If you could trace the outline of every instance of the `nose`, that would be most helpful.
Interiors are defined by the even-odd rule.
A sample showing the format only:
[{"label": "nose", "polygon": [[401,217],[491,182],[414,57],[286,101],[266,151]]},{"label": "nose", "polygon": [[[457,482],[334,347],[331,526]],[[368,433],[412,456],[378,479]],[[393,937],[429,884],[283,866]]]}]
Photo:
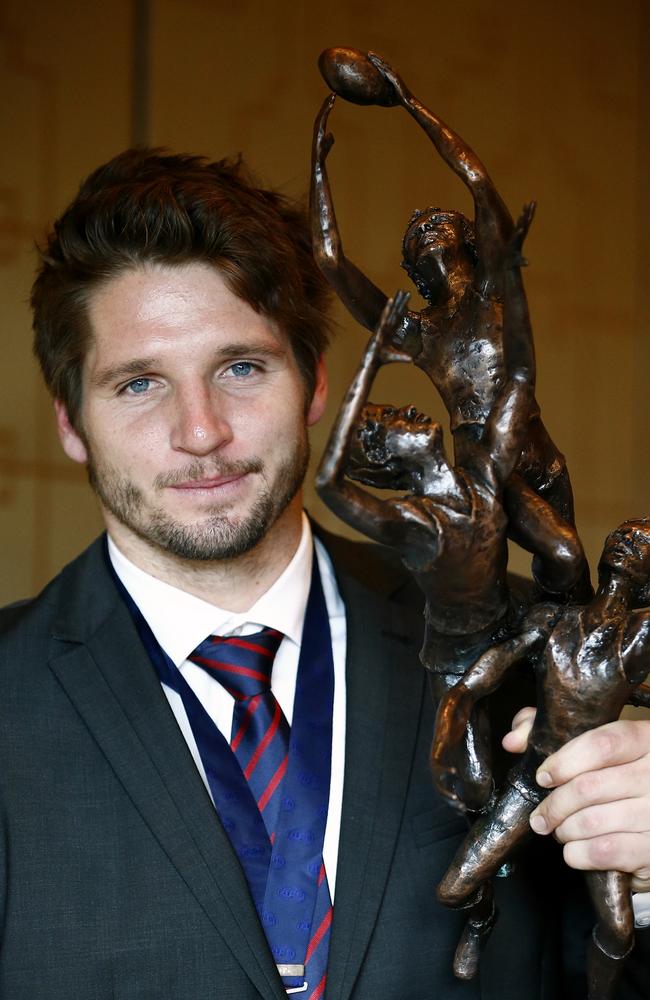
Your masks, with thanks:
[{"label": "nose", "polygon": [[205,386],[192,386],[179,393],[175,401],[175,411],[171,437],[171,444],[174,449],[198,456],[205,456],[221,448],[232,440],[233,434],[231,425],[213,393]]}]

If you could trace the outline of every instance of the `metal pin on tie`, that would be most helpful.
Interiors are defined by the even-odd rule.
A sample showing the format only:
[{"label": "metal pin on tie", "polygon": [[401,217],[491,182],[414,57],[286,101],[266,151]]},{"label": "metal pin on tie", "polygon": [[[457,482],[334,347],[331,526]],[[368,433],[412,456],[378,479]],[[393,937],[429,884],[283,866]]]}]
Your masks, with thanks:
[{"label": "metal pin on tie", "polygon": [[[305,966],[301,964],[277,964],[276,968],[281,977],[302,977],[304,980]],[[302,986],[298,987],[285,987],[287,994],[291,994],[306,991],[308,987],[308,983],[305,979]]]}]

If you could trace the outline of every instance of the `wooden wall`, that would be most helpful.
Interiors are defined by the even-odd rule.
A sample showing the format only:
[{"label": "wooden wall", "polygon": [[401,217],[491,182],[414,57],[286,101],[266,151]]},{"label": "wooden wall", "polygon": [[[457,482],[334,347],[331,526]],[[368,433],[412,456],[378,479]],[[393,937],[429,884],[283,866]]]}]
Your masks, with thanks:
[{"label": "wooden wall", "polygon": [[[326,90],[315,65],[320,50],[336,43],[377,50],[400,69],[414,91],[469,141],[483,159],[514,213],[530,198],[538,200],[538,214],[526,248],[531,262],[526,278],[537,346],[540,396],[547,424],[568,458],[575,486],[578,522],[591,558],[596,559],[605,533],[626,517],[650,514],[650,460],[644,449],[647,423],[649,216],[647,199],[649,71],[641,56],[650,48],[649,18],[645,0],[530,0],[467,0],[462,4],[424,0],[403,3],[333,0],[326,4],[211,0],[113,0],[110,4],[80,0],[5,0],[0,10],[0,88],[3,96],[0,154],[0,602],[32,594],[97,532],[100,522],[82,472],[65,460],[52,429],[51,408],[32,359],[28,296],[35,260],[33,242],[73,195],[83,174],[135,140],[218,157],[241,150],[266,182],[297,195],[307,187],[311,124]],[[434,204],[470,210],[466,193],[404,111],[356,107],[339,102],[330,121],[337,140],[331,156],[331,175],[346,251],[389,293],[406,283],[399,265],[402,230],[413,208]],[[339,333],[330,357],[332,398],[329,416],[313,436],[317,454],[366,339],[342,311],[338,311]],[[443,417],[429,385],[418,372],[394,369],[384,376],[375,398],[417,405]],[[309,507],[331,528],[336,524],[309,492]]]}]

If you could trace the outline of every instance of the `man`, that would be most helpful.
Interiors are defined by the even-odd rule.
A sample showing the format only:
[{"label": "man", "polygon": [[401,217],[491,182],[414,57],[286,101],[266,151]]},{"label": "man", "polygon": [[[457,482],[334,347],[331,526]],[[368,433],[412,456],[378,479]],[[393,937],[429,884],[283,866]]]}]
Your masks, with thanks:
[{"label": "man", "polygon": [[[319,998],[520,997],[554,995],[554,931],[546,919],[544,879],[536,888],[523,876],[503,883],[504,916],[490,944],[480,980],[468,988],[453,981],[450,960],[462,923],[435,903],[432,892],[466,826],[432,792],[426,764],[432,720],[417,656],[421,624],[415,589],[406,576],[363,547],[316,539],[302,514],[300,490],[307,456],[306,427],[321,416],[325,400],[323,290],[311,261],[306,223],[285,200],[250,183],[237,165],[131,150],[90,176],[48,240],[33,293],[37,354],[54,398],[59,432],[66,454],[87,466],[108,531],[33,600],[3,612],[0,672],[0,994],[6,1000],[281,998],[291,991]],[[259,765],[282,744],[284,755],[260,792],[254,789]],[[249,740],[269,705],[273,718],[253,750]],[[307,691],[317,670],[330,694]],[[263,683],[275,651],[271,693]],[[263,687],[254,695],[243,688],[250,679]],[[523,929],[526,938],[513,950],[512,937]],[[290,818],[311,809],[307,824]],[[277,844],[296,854],[289,862]]]}]

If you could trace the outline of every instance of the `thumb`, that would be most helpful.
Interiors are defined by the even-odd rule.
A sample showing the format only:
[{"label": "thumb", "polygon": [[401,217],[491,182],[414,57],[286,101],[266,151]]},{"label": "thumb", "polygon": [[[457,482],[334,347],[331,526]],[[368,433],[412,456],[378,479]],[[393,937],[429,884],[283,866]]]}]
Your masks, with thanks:
[{"label": "thumb", "polygon": [[527,707],[520,710],[513,719],[511,725],[511,730],[503,737],[502,746],[508,751],[512,753],[522,753],[525,751],[530,733],[533,725],[536,713],[536,709],[532,707]]}]

